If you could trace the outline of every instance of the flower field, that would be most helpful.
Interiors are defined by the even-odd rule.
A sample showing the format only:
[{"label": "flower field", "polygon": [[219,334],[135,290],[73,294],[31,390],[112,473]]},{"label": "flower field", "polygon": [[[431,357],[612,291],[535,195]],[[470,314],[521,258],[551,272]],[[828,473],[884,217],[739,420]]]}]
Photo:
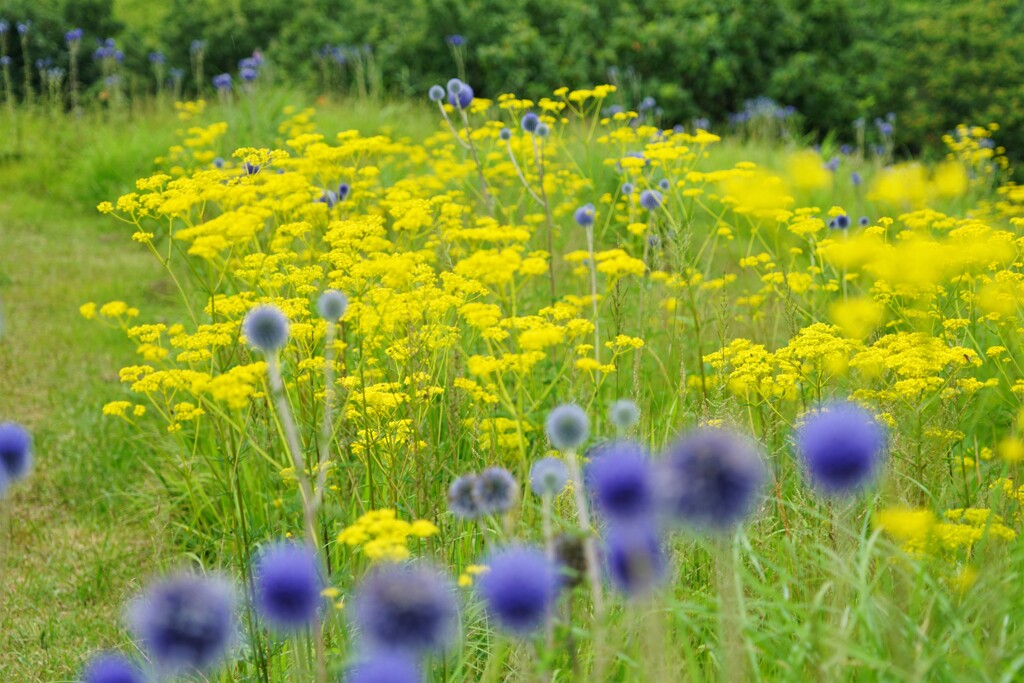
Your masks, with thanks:
[{"label": "flower field", "polygon": [[[1012,182],[997,123],[967,123],[943,136],[944,155],[927,159],[894,158],[891,118],[860,126],[856,144],[805,143],[771,102],[756,103],[725,133],[703,122],[666,129],[646,107],[619,108],[615,85],[558,89],[536,102],[505,93],[488,100],[454,78],[394,123],[340,118],[333,103],[307,109],[299,96],[270,97],[258,113],[245,101],[185,101],[133,131],[161,152],[131,162],[145,171],[122,193],[86,192],[110,245],[75,247],[98,262],[80,287],[55,293],[51,325],[72,325],[98,361],[74,399],[90,417],[58,440],[59,415],[21,415],[14,401],[0,405],[0,459],[8,528],[16,530],[43,499],[31,487],[89,487],[91,498],[111,497],[109,521],[152,551],[98,554],[97,575],[116,563],[119,588],[105,593],[102,624],[47,675],[96,683],[175,680],[394,683],[417,681],[1014,681],[1024,673],[1022,562],[1024,331],[1024,192]],[[56,363],[25,361],[32,310],[27,299],[1,312],[0,380],[31,385],[10,367],[63,374],[73,350]],[[77,430],[106,436],[80,457],[102,460],[108,447],[138,477],[84,470],[59,485],[46,477]],[[0,205],[1,234],[29,234],[5,199]],[[2,549],[6,568],[33,541],[27,536]],[[4,620],[21,648],[37,647],[19,629]],[[16,587],[41,581],[15,570]],[[34,442],[22,422],[48,434]]]}]

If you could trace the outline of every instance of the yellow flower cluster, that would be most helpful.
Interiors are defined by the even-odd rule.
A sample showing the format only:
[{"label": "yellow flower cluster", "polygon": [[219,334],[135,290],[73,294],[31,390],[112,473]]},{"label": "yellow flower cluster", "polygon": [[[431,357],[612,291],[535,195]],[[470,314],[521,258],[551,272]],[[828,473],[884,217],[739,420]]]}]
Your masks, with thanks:
[{"label": "yellow flower cluster", "polygon": [[389,509],[383,509],[365,513],[350,525],[344,528],[337,537],[338,542],[354,548],[359,548],[366,557],[373,561],[382,561],[397,562],[410,558],[410,551],[408,545],[410,537],[423,539],[436,535],[439,529],[432,523],[426,520],[419,520],[408,522],[397,518],[396,511]]}]

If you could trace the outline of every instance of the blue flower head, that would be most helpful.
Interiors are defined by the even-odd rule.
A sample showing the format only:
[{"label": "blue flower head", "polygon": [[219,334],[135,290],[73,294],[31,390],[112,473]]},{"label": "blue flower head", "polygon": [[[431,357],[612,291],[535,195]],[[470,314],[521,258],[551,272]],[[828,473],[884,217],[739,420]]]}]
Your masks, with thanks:
[{"label": "blue flower head", "polygon": [[632,183],[627,183],[622,184],[621,190],[622,194],[628,197],[632,195],[635,189]]},{"label": "blue flower head", "polygon": [[9,30],[10,25],[8,21],[0,18],[0,35],[6,34]]},{"label": "blue flower head", "polygon": [[445,91],[443,87],[435,84],[436,85],[431,86],[428,92],[428,96],[431,101],[435,102],[439,102],[443,100],[445,96]]},{"label": "blue flower head", "polygon": [[588,203],[578,208],[574,213],[574,221],[580,226],[586,228],[592,226],[595,220],[596,210],[592,203]]},{"label": "blue flower head", "polygon": [[554,457],[545,457],[535,462],[531,468],[530,475],[530,489],[538,496],[559,494],[565,487],[568,481],[568,472],[565,464],[561,459]]},{"label": "blue flower head", "polygon": [[170,673],[211,670],[225,658],[236,640],[236,598],[232,587],[225,580],[188,573],[182,573],[168,578],[151,587],[130,607],[129,620],[132,631],[141,643],[150,660],[161,670]]},{"label": "blue flower head", "polygon": [[449,103],[454,107],[464,109],[469,107],[474,97],[474,93],[472,87],[465,83],[461,83],[461,86],[456,93],[449,93]]},{"label": "blue flower head", "polygon": [[606,570],[613,586],[628,596],[636,596],[646,594],[658,584],[665,575],[666,563],[661,541],[651,523],[641,525],[615,526],[608,531],[605,543]]},{"label": "blue flower head", "polygon": [[559,582],[556,568],[540,550],[523,546],[512,546],[498,551],[487,559],[488,571],[482,574],[477,584],[477,589],[490,615],[502,629],[525,635],[542,625],[558,594]]},{"label": "blue flower head", "polygon": [[19,22],[16,27],[17,31],[20,36],[25,36],[29,32],[31,25],[31,21],[27,21],[25,22]]},{"label": "blue flower head", "polygon": [[652,517],[655,506],[655,481],[653,468],[647,455],[640,445],[631,441],[615,441],[597,446],[588,454],[590,459],[585,471],[585,485],[595,502],[597,510],[608,520],[617,523],[633,522]]},{"label": "blue flower head", "polygon": [[272,627],[285,631],[301,630],[315,624],[323,599],[321,595],[324,585],[315,552],[306,546],[295,543],[280,543],[266,549],[256,558],[254,571],[255,603],[258,612]]},{"label": "blue flower head", "polygon": [[850,219],[848,215],[842,214],[834,218],[835,222],[835,228],[842,230],[847,230],[850,226]]},{"label": "blue flower head", "polygon": [[232,76],[228,73],[221,73],[213,78],[212,82],[215,88],[219,91],[226,91],[231,90],[233,81]]},{"label": "blue flower head", "polygon": [[870,219],[866,216],[861,216],[858,221],[859,226],[863,227],[867,227],[870,223]]},{"label": "blue flower head", "polygon": [[348,303],[348,299],[342,292],[335,290],[327,290],[318,298],[317,305],[318,312],[322,318],[335,323],[343,317],[347,309]]},{"label": "blue flower head", "polygon": [[804,465],[808,478],[815,487],[828,495],[841,495],[855,493],[874,481],[882,465],[886,443],[885,431],[870,413],[856,404],[840,402],[825,407],[821,410],[808,416],[797,430],[795,437],[796,448]]},{"label": "blue flower head", "polygon": [[9,67],[12,63],[12,58],[8,55],[0,56],[0,67]]},{"label": "blue flower head", "polygon": [[333,190],[326,190],[319,198],[315,200],[315,203],[322,203],[326,205],[329,210],[334,208],[338,201],[338,196]]},{"label": "blue flower head", "polygon": [[522,116],[520,123],[522,129],[526,132],[531,134],[535,133],[540,122],[538,115],[532,112],[528,112]]},{"label": "blue flower head", "polygon": [[162,52],[158,51],[153,51],[148,54],[148,61],[152,64],[156,65],[160,65],[165,64],[166,60],[165,56]]},{"label": "blue flower head", "polygon": [[640,202],[641,206],[649,211],[654,211],[661,207],[662,203],[662,196],[658,191],[651,189],[647,189],[642,192],[640,196]]},{"label": "blue flower head", "polygon": [[206,41],[197,39],[190,42],[190,53],[195,54],[201,52],[205,49],[206,45]]},{"label": "blue flower head", "polygon": [[851,182],[855,187],[859,186],[863,183],[863,179],[860,173],[856,171],[852,171],[850,176]]},{"label": "blue flower head", "polygon": [[839,156],[833,156],[829,161],[824,164],[824,169],[834,172],[838,169],[840,162]]},{"label": "blue flower head", "polygon": [[143,675],[139,668],[132,662],[120,655],[109,653],[104,653],[94,658],[85,669],[82,678],[83,683],[144,683]]},{"label": "blue flower head", "polygon": [[472,493],[481,514],[502,514],[508,512],[515,504],[518,498],[518,485],[512,474],[502,467],[490,467],[481,472],[476,478]]},{"label": "blue flower head", "polygon": [[458,477],[450,486],[448,492],[448,507],[456,517],[464,519],[473,519],[481,515],[481,511],[474,493],[477,478],[475,474],[468,474]]},{"label": "blue flower head", "polygon": [[255,348],[266,353],[273,353],[284,347],[288,340],[289,334],[289,321],[280,309],[272,305],[260,305],[250,310],[243,322],[243,331],[250,344]]},{"label": "blue flower head", "polygon": [[630,399],[623,398],[613,403],[609,409],[609,421],[616,427],[620,429],[628,429],[635,425],[639,420],[640,416],[640,410],[636,403]]},{"label": "blue flower head", "polygon": [[535,131],[535,135],[540,138],[546,138],[550,133],[550,128],[545,122],[541,121],[536,127]]},{"label": "blue flower head", "polygon": [[79,28],[75,28],[68,31],[65,35],[65,39],[68,44],[72,44],[76,43],[81,40],[84,34],[83,29]]},{"label": "blue flower head", "polygon": [[379,565],[366,576],[356,590],[352,612],[354,620],[367,644],[372,648],[411,654],[419,654],[442,649],[448,644],[455,633],[457,609],[453,587],[443,575],[420,563]]},{"label": "blue flower head", "polygon": [[337,193],[339,201],[344,201],[348,196],[350,194],[351,188],[349,184],[344,182],[340,182],[338,186]]},{"label": "blue flower head", "polygon": [[17,481],[27,476],[31,469],[33,457],[31,436],[27,430],[19,424],[9,422],[0,424],[0,467],[3,471],[4,481]]},{"label": "blue flower head", "polygon": [[499,135],[500,139],[504,141],[508,141],[512,138],[512,133],[510,129],[504,127],[500,130]]},{"label": "blue flower head", "polygon": [[566,404],[557,407],[548,413],[545,425],[547,435],[552,445],[557,449],[563,451],[576,450],[587,440],[589,428],[589,421],[585,412],[578,406],[574,404]]},{"label": "blue flower head", "polygon": [[658,184],[659,189],[664,192],[668,192],[671,187],[670,181],[667,179],[661,179]]},{"label": "blue flower head", "polygon": [[754,510],[759,501],[765,477],[765,468],[761,456],[753,442],[746,438],[723,429],[701,428],[676,443],[659,462],[659,495],[666,514],[674,520],[701,529],[716,531],[728,530],[742,523]]},{"label": "blue flower head", "polygon": [[449,95],[458,95],[461,90],[465,85],[460,79],[456,78],[452,78],[447,82],[446,87],[447,91]]},{"label": "blue flower head", "polygon": [[258,72],[255,68],[249,67],[244,67],[240,70],[239,74],[243,82],[250,83],[256,80],[258,76]]},{"label": "blue flower head", "polygon": [[349,668],[343,683],[422,683],[422,677],[415,660],[407,656],[386,651],[382,651],[358,662]]},{"label": "blue flower head", "polygon": [[466,40],[462,35],[457,34],[453,34],[446,37],[447,44],[453,47],[460,47],[465,44]]}]

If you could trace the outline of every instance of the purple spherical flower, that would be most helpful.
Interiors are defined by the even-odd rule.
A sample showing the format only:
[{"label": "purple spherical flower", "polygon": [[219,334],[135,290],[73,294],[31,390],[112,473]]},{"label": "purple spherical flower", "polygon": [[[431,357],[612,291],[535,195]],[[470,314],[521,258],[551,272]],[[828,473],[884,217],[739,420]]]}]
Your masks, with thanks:
[{"label": "purple spherical flower", "polygon": [[449,103],[454,107],[461,109],[465,109],[469,107],[474,97],[474,93],[472,87],[465,83],[462,83],[460,89],[455,93],[449,93]]},{"label": "purple spherical flower", "polygon": [[17,31],[20,36],[24,36],[29,32],[31,25],[31,20],[26,22],[19,22],[16,26]]},{"label": "purple spherical flower", "polygon": [[578,208],[574,213],[574,219],[579,226],[586,228],[592,226],[595,220],[596,211],[595,207],[591,202]]},{"label": "purple spherical flower", "polygon": [[250,310],[243,322],[243,331],[250,344],[255,348],[266,353],[276,352],[286,345],[289,335],[289,323],[287,318],[280,309],[272,305],[260,305]]},{"label": "purple spherical flower", "polygon": [[377,566],[359,585],[353,599],[354,620],[367,644],[374,649],[399,651],[412,654],[440,650],[448,643],[455,632],[457,609],[453,587],[443,575],[426,566],[410,563]]},{"label": "purple spherical flower", "polygon": [[65,39],[68,44],[72,44],[76,43],[81,40],[84,34],[83,29],[79,28],[75,28],[68,31],[65,35]]},{"label": "purple spherical flower", "polygon": [[518,497],[518,485],[512,474],[502,467],[491,467],[484,470],[476,477],[472,493],[481,514],[502,514],[509,511],[515,504]]},{"label": "purple spherical flower", "polygon": [[331,190],[325,190],[319,198],[315,200],[315,203],[322,203],[326,205],[329,210],[334,208],[338,201],[337,194]]},{"label": "purple spherical flower", "polygon": [[350,193],[351,189],[350,185],[346,182],[342,182],[338,184],[337,194],[340,201],[344,201]]},{"label": "purple spherical flower", "polygon": [[870,219],[866,216],[861,216],[858,221],[859,226],[863,227],[867,227],[870,223]]},{"label": "purple spherical flower", "polygon": [[265,549],[256,559],[254,572],[255,604],[261,616],[274,628],[291,631],[303,629],[314,624],[323,601],[321,594],[324,584],[315,552],[306,546],[294,543],[281,543]]},{"label": "purple spherical flower", "polygon": [[848,229],[850,225],[850,219],[848,215],[844,214],[835,217],[835,226],[837,229],[844,230]]},{"label": "purple spherical flower", "polygon": [[16,481],[25,477],[30,472],[32,465],[32,439],[28,431],[20,425],[8,422],[9,423],[0,423],[0,466],[5,476],[5,481]]},{"label": "purple spherical flower", "polygon": [[522,129],[528,133],[535,133],[540,122],[538,115],[532,112],[528,112],[522,116],[520,123]]},{"label": "purple spherical flower", "polygon": [[671,447],[659,463],[658,485],[660,498],[668,515],[678,521],[700,528],[712,530],[727,530],[743,522],[751,513],[757,504],[765,477],[765,467],[758,449],[751,440],[726,430],[714,428],[701,428],[681,440]]},{"label": "purple spherical flower", "polygon": [[802,460],[811,483],[825,493],[838,495],[852,493],[871,483],[881,467],[886,443],[886,437],[883,428],[867,410],[855,404],[842,402],[830,405],[808,416],[795,434],[796,448]]},{"label": "purple spherical flower", "polygon": [[859,186],[863,183],[863,179],[861,174],[857,171],[853,171],[850,176],[851,182],[854,186]]},{"label": "purple spherical flower", "polygon": [[450,486],[448,492],[448,507],[456,517],[464,519],[474,519],[482,513],[474,493],[477,478],[476,474],[466,474],[456,479]]},{"label": "purple spherical flower", "polygon": [[481,575],[477,587],[490,615],[502,628],[518,633],[526,633],[540,626],[553,605],[558,592],[559,582],[556,568],[541,550],[520,546],[512,546],[496,552],[487,561],[488,571]]},{"label": "purple spherical flower", "polygon": [[109,653],[104,653],[94,658],[86,668],[82,677],[83,683],[143,683],[143,676],[139,668],[132,662],[120,655]]},{"label": "purple spherical flower", "polygon": [[536,127],[534,134],[539,138],[546,138],[550,133],[550,128],[545,122],[541,121]]},{"label": "purple spherical flower", "polygon": [[0,18],[0,35],[6,34],[9,30],[10,25],[8,21]]},{"label": "purple spherical flower", "polygon": [[231,75],[228,73],[223,73],[214,77],[212,80],[214,87],[219,91],[227,91],[231,89],[233,80]]},{"label": "purple spherical flower", "polygon": [[226,657],[236,638],[236,600],[232,587],[224,580],[187,573],[183,573],[168,578],[153,586],[131,606],[129,617],[132,630],[151,660],[161,671],[176,672],[209,670]]},{"label": "purple spherical flower", "polygon": [[628,197],[632,195],[635,189],[632,183],[627,183],[622,184],[621,190],[622,194]]},{"label": "purple spherical flower", "polygon": [[642,207],[650,211],[654,211],[661,207],[662,201],[662,196],[660,192],[652,189],[647,189],[641,193],[639,201]]},{"label": "purple spherical flower", "polygon": [[446,40],[447,44],[453,47],[460,47],[464,45],[466,41],[465,37],[461,35],[456,34],[446,36]]},{"label": "purple spherical flower", "polygon": [[151,64],[158,65],[162,65],[166,63],[166,57],[162,52],[158,51],[153,51],[148,54],[148,60]]},{"label": "purple spherical flower", "polygon": [[318,312],[323,319],[333,322],[336,322],[344,316],[348,306],[348,299],[342,292],[335,290],[327,290],[318,298],[317,305]]},{"label": "purple spherical flower", "polygon": [[668,192],[671,187],[671,182],[667,179],[661,179],[658,184],[659,189],[663,192]]},{"label": "purple spherical flower", "polygon": [[661,542],[653,527],[646,525],[615,526],[607,534],[605,548],[606,569],[611,583],[620,591],[631,596],[645,594],[655,587],[665,574],[666,564]]},{"label": "purple spherical flower", "polygon": [[609,409],[609,421],[616,427],[620,429],[627,429],[633,426],[639,421],[640,415],[640,410],[636,403],[630,399],[621,399],[613,403]]},{"label": "purple spherical flower", "polygon": [[434,85],[429,88],[428,95],[429,99],[434,102],[439,102],[443,100],[445,96],[445,90],[442,86],[438,85]]},{"label": "purple spherical flower", "polygon": [[512,138],[512,133],[510,129],[503,127],[499,133],[499,138],[504,141],[508,141]]},{"label": "purple spherical flower", "polygon": [[390,652],[379,652],[373,656],[358,662],[349,669],[342,683],[422,683],[422,677],[414,659]]},{"label": "purple spherical flower", "polygon": [[568,479],[568,473],[566,465],[561,459],[554,457],[545,457],[535,462],[530,471],[530,489],[538,496],[559,494],[566,486]]},{"label": "purple spherical flower", "polygon": [[598,511],[607,519],[616,523],[630,522],[651,517],[655,506],[655,479],[651,463],[644,450],[639,444],[624,440],[606,443],[594,448],[589,455],[590,459],[585,471],[585,485],[595,502]]},{"label": "purple spherical flower", "polygon": [[587,439],[589,428],[589,421],[583,409],[574,404],[566,404],[557,407],[548,413],[545,425],[547,435],[552,445],[557,449],[563,451],[574,450],[580,447]]},{"label": "purple spherical flower", "polygon": [[244,67],[240,70],[239,74],[243,82],[250,83],[256,80],[258,76],[258,72],[255,68],[249,67]]},{"label": "purple spherical flower", "polygon": [[465,85],[460,79],[456,78],[452,78],[447,82],[446,87],[447,92],[451,95],[457,95]]}]

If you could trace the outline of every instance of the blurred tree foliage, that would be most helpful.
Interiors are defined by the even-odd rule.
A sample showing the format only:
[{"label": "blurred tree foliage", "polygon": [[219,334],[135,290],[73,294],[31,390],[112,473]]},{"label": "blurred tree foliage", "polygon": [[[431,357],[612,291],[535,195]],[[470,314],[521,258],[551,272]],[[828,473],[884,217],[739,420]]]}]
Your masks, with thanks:
[{"label": "blurred tree foliage", "polygon": [[173,0],[0,0],[0,16],[13,22],[32,16],[40,28],[32,34],[34,56],[60,54],[63,32],[74,24],[85,27],[89,52],[96,37],[121,37],[127,66],[146,73],[145,54],[154,48],[167,52],[169,65],[188,68],[191,41],[206,40],[204,79],[223,71],[236,72],[238,60],[259,48],[267,55],[274,78],[312,89],[323,82],[324,47],[348,46],[349,72],[368,44],[385,92],[421,97],[430,86],[456,74],[446,35],[464,36],[467,78],[481,96],[513,91],[536,99],[560,85],[577,86],[613,81],[620,85],[620,103],[631,108],[647,95],[656,98],[666,124],[703,116],[722,122],[747,99],[764,94],[798,109],[810,130],[851,141],[854,120],[897,112],[896,144],[915,150],[932,145],[958,121],[1002,124],[998,139],[1021,159],[1024,155],[1024,3],[1019,0],[507,0]]}]

